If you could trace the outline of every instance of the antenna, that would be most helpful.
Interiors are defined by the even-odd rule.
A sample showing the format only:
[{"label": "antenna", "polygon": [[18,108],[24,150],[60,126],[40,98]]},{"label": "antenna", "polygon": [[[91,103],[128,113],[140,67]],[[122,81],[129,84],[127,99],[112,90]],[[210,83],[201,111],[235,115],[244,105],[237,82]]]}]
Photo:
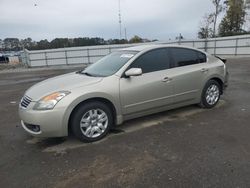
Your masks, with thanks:
[{"label": "antenna", "polygon": [[121,4],[120,0],[118,0],[119,6],[118,14],[119,18],[119,23],[120,35],[120,39],[122,39],[122,25],[121,12]]}]

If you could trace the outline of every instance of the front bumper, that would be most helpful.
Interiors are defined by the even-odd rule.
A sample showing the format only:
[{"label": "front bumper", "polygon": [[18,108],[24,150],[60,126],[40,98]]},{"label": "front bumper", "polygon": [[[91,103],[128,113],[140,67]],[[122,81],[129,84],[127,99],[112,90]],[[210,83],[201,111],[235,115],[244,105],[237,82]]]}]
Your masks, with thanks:
[{"label": "front bumper", "polygon": [[[38,137],[60,137],[67,136],[67,130],[65,130],[64,125],[63,127],[65,109],[55,108],[52,110],[40,111],[34,110],[31,108],[35,105],[31,103],[29,106],[31,106],[31,107],[27,109],[19,108],[19,115],[21,119],[21,123],[24,130],[33,136]],[[40,130],[34,131],[28,126],[26,125],[31,125],[38,126]]]}]

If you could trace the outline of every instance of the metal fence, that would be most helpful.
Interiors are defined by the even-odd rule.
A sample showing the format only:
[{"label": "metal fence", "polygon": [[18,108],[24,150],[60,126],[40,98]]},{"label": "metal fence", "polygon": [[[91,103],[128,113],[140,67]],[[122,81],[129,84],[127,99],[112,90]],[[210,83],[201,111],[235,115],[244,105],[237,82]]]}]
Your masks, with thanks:
[{"label": "metal fence", "polygon": [[30,67],[44,66],[65,65],[86,64],[90,64],[95,62],[106,55],[119,49],[133,46],[135,46],[130,44],[127,44],[123,45],[106,45],[100,46],[78,47],[67,48],[57,49],[48,50],[30,51],[26,50],[22,53],[21,57],[22,61]]},{"label": "metal fence", "polygon": [[250,56],[250,35],[244,35],[240,36],[226,37],[221,38],[205,39],[186,41],[188,40],[170,43],[172,44],[176,44],[188,46],[200,49],[209,53],[209,54],[221,56],[225,57],[232,56]]},{"label": "metal fence", "polygon": [[[46,66],[63,65],[86,64],[90,64],[95,62],[104,56],[110,53],[119,49],[133,46],[141,44],[126,44],[122,45],[109,45],[99,46],[79,47],[67,48],[47,50],[31,51],[25,50],[21,56],[22,62],[26,63],[29,67]],[[200,49],[214,55],[225,56],[250,56],[250,35],[242,35],[244,36],[239,36],[219,38],[210,39],[190,40],[186,40],[170,42],[155,42],[158,44],[171,44],[188,46]]]}]

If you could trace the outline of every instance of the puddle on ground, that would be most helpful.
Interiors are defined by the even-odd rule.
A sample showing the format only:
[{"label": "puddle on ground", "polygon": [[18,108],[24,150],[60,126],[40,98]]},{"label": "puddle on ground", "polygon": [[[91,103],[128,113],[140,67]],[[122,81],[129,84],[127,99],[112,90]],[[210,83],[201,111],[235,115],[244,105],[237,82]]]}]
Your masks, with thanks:
[{"label": "puddle on ground", "polygon": [[[208,110],[213,110],[211,109],[203,109],[198,107],[194,105],[195,106],[190,106],[160,113],[128,121],[114,129],[110,131],[109,135],[103,139],[97,142],[93,143],[83,143],[71,136],[67,138],[51,138],[47,139],[35,138],[25,141],[29,144],[35,144],[42,149],[43,152],[52,152],[58,154],[65,154],[67,150],[75,149],[91,145],[100,144],[106,140],[118,135],[137,131],[145,128],[150,127],[172,121],[184,119],[199,113],[204,112]],[[224,100],[221,100],[215,108],[219,108],[226,103]]]}]

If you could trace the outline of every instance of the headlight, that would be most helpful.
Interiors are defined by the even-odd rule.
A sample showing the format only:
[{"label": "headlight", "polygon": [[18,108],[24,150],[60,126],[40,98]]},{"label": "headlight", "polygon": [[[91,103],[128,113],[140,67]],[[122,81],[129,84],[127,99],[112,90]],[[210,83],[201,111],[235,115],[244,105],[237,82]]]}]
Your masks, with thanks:
[{"label": "headlight", "polygon": [[38,101],[35,105],[33,109],[36,110],[49,110],[53,109],[58,102],[70,93],[69,91],[59,91],[61,92],[56,92],[44,97]]}]

